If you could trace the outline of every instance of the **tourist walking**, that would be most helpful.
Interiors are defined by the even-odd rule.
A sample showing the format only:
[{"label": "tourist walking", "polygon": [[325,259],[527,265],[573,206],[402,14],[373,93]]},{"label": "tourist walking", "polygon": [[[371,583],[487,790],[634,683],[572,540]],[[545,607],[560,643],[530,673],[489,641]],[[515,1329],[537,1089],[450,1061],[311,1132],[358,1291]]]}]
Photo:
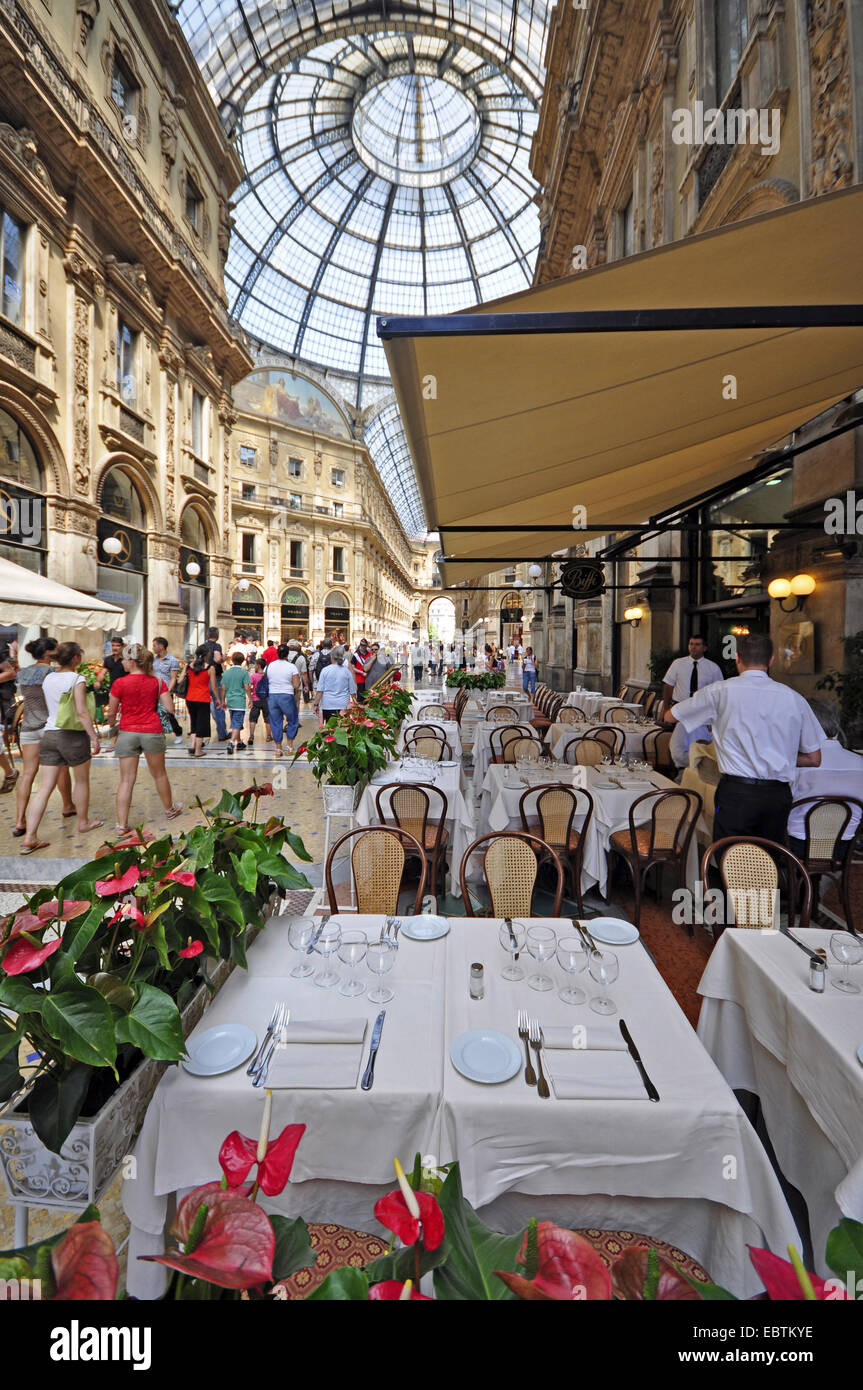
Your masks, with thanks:
[{"label": "tourist walking", "polygon": [[536,659],[532,647],[529,646],[524,653],[522,665],[523,692],[533,697],[537,682],[537,668]]},{"label": "tourist walking", "polygon": [[206,642],[197,648],[194,659],[187,667],[184,678],[185,686],[185,701],[190,720],[191,745],[188,751],[190,757],[203,757],[203,741],[210,738],[210,714],[213,703],[221,698],[214,664],[210,656],[210,650]]},{"label": "tourist walking", "polygon": [[173,697],[179,676],[181,664],[177,658],[168,652],[168,641],[163,637],[155,637],[152,642],[153,652],[153,674],[165,683],[170,700],[165,706],[171,728],[175,736],[175,746],[181,746],[183,742],[183,730],[176,716]]},{"label": "tourist walking", "polygon": [[97,829],[105,823],[101,819],[89,820],[90,776],[91,757],[100,751],[99,739],[88,704],[85,679],[76,669],[83,659],[83,651],[77,643],[67,642],[56,648],[55,659],[58,669],[47,674],[41,684],[47,711],[47,716],[39,747],[40,783],[28,806],[26,837],[22,842],[20,854],[29,854],[49,846],[49,842],[38,840],[38,830],[46,805],[64,767],[72,769],[73,783],[72,795],[78,818],[78,829],[81,834]]},{"label": "tourist walking", "polygon": [[315,693],[314,710],[323,725],[333,714],[337,714],[347,709],[356,688],[351,671],[345,661],[344,649],[337,647],[332,650],[330,663],[320,675]]},{"label": "tourist walking", "polygon": [[[283,752],[294,754],[293,742],[299,726],[298,703],[301,682],[297,668],[290,659],[290,650],[285,643],[278,648],[277,659],[267,666],[269,720],[277,758],[283,756]],[[287,740],[287,749],[283,750],[282,742],[284,736]]]},{"label": "tourist walking", "polygon": [[250,729],[248,741],[249,748],[254,744],[258,719],[263,715],[264,727],[266,733],[265,742],[273,740],[269,728],[269,711],[267,694],[259,695],[259,686],[267,668],[268,667],[262,656],[254,662],[254,668],[250,674],[250,685],[251,699],[249,717]]},{"label": "tourist walking", "polygon": [[[18,660],[17,627],[0,628],[0,699],[0,721],[5,728],[15,705],[15,684],[18,674]],[[0,751],[0,765],[5,773],[0,793],[11,792],[19,778],[19,774],[5,751]]]},{"label": "tourist walking", "polygon": [[147,765],[168,820],[174,819],[183,809],[182,804],[174,803],[165,764],[166,740],[158,707],[170,715],[172,703],[165,682],[153,674],[154,661],[152,652],[137,642],[125,645],[123,654],[124,676],[112,683],[107,716],[110,727],[120,726],[114,752],[120,764],[120,775],[115,797],[117,834],[129,833],[129,812],[141,754],[145,756]]},{"label": "tourist walking", "polygon": [[[18,731],[23,765],[21,776],[16,788],[17,814],[13,837],[23,837],[26,833],[26,813],[34,780],[39,766],[39,751],[41,738],[48,715],[42,687],[46,676],[50,673],[58,645],[56,639],[45,637],[28,643],[25,650],[34,657],[34,664],[19,670],[17,681],[24,708]],[[77,814],[72,797],[69,767],[61,766],[56,784],[61,796],[63,818],[69,818]]]},{"label": "tourist walking", "polygon": [[211,712],[216,722],[218,742],[228,741],[226,722],[224,695],[221,688],[221,683],[224,660],[223,650],[219,641],[219,629],[215,627],[210,627],[207,632],[207,639],[206,644],[210,659],[215,666],[216,696],[211,702]]},{"label": "tourist walking", "polygon": [[250,675],[244,664],[243,652],[238,649],[234,653],[230,663],[225,669],[222,676],[222,687],[230,720],[231,739],[226,752],[231,755],[246,748],[246,743],[242,741],[242,731],[244,726],[251,682]]}]

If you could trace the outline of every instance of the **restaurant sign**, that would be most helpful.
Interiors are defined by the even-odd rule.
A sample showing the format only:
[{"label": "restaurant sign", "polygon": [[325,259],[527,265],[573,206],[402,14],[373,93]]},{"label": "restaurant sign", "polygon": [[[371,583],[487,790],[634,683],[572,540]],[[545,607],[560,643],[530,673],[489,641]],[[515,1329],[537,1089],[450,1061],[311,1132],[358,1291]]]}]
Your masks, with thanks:
[{"label": "restaurant sign", "polygon": [[597,598],[605,591],[605,577],[603,563],[597,560],[574,559],[565,561],[561,566],[560,579],[563,595],[578,600],[585,600]]}]

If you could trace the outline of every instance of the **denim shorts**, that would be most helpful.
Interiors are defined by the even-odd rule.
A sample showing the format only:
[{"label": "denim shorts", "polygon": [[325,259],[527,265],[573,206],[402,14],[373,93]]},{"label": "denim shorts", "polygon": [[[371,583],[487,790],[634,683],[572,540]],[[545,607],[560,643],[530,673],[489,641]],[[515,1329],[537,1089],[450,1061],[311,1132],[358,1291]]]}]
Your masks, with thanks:
[{"label": "denim shorts", "polygon": [[230,715],[230,726],[232,730],[242,730],[245,722],[246,712],[246,708],[237,709],[231,708],[227,711]]}]

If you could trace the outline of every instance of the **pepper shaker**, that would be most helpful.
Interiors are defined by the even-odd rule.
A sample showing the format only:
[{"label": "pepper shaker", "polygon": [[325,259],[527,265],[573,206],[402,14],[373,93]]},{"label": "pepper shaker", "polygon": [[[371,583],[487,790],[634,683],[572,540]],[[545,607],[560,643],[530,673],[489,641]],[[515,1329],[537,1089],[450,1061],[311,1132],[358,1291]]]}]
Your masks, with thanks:
[{"label": "pepper shaker", "polygon": [[476,1000],[481,1000],[484,996],[484,969],[481,963],[473,962],[470,968],[470,998]]}]

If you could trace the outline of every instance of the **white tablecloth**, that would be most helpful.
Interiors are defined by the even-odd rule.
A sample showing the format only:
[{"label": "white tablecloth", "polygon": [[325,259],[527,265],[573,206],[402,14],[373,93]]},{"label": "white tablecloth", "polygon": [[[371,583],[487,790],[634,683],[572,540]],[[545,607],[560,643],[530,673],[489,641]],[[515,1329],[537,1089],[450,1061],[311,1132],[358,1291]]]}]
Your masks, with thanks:
[{"label": "white tablecloth", "polygon": [[[742,1296],[758,1290],[744,1245],[768,1245],[778,1253],[797,1235],[769,1162],[735,1100],[639,944],[618,949],[621,976],[610,990],[631,1030],[662,1101],[544,1101],[517,1076],[501,1086],[485,1087],[461,1077],[448,1060],[450,1042],[467,1027],[496,1026],[515,1036],[516,1009],[525,1006],[545,1024],[589,1025],[597,1018],[585,1006],[570,1009],[551,992],[543,995],[499,978],[505,959],[498,941],[498,921],[457,919],[449,936],[435,943],[412,943],[401,934],[398,962],[387,979],[392,986],[373,1091],[275,1090],[271,1134],[290,1122],[307,1124],[288,1187],[279,1197],[264,1200],[265,1209],[374,1229],[373,1201],[392,1187],[392,1157],[410,1162],[415,1151],[461,1162],[465,1193],[499,1229],[520,1229],[531,1215],[576,1226],[634,1229],[669,1240],[699,1260],[716,1280]],[[161,1266],[137,1262],[138,1254],[161,1252],[171,1196],[219,1176],[218,1149],[231,1129],[255,1138],[260,1124],[264,1090],[253,1090],[243,1067],[226,1076],[201,1080],[172,1067],[157,1088],[135,1150],[136,1176],[124,1183],[123,1204],[132,1224],[127,1287],[136,1297],[158,1297],[165,1277]],[[236,971],[195,1031],[230,1021],[248,1024],[261,1036],[275,1001],[286,999],[295,1019],[377,1016],[366,995],[351,999],[289,977],[288,919],[275,919],[249,951],[250,973]],[[480,1002],[468,1000],[469,963],[484,961],[486,997]],[[375,935],[382,919],[351,918]],[[732,1158],[737,1176],[726,1180]],[[269,965],[286,973],[268,975]]]},{"label": "white tablecloth", "polygon": [[[676,790],[676,785],[657,773],[624,773],[621,768],[584,767],[585,786],[594,800],[594,811],[584,844],[582,891],[598,883],[600,893],[605,897],[607,890],[607,854],[610,837],[615,831],[628,828],[629,808],[637,798],[653,789]],[[507,774],[507,764],[490,764],[483,782],[476,835],[520,827],[519,800],[526,788],[518,779],[514,769]],[[693,890],[699,873],[697,848],[693,835],[686,867],[686,883]],[[548,781],[570,783],[573,773],[571,766],[549,771]],[[633,785],[618,789],[600,788],[596,783],[624,775]],[[573,828],[580,829],[584,820],[583,814],[577,813],[573,821]],[[645,820],[649,817],[650,803],[645,803]],[[532,803],[528,803],[528,813],[532,815]]]},{"label": "white tablecloth", "polygon": [[405,738],[420,727],[430,726],[436,729],[446,740],[449,745],[452,758],[460,759],[462,755],[462,747],[458,722],[451,720],[429,719],[412,721],[404,723],[397,742],[397,752],[403,751]]},{"label": "white tablecloth", "polygon": [[586,726],[568,724],[564,722],[558,722],[549,727],[548,739],[553,757],[562,758],[565,749],[571,739],[581,737],[589,729],[612,727],[621,729],[625,739],[624,752],[638,756],[642,755],[644,738],[651,730],[660,726],[633,724],[614,724],[610,726],[604,723]]},{"label": "white tablecloth", "polygon": [[[459,869],[464,852],[476,835],[474,814],[468,800],[462,767],[460,763],[455,766],[447,767],[438,766],[432,774],[417,776],[409,775],[396,764],[376,775],[381,781],[373,781],[363,792],[357,811],[357,824],[361,826],[379,823],[376,799],[381,784],[386,781],[399,782],[414,781],[432,783],[442,791],[448,801],[446,823],[450,839],[449,849],[450,877],[449,891],[460,896]],[[429,809],[430,816],[437,819],[438,805],[436,797]],[[434,886],[427,883],[427,891],[434,892]],[[389,801],[388,795],[385,799],[385,809]]]},{"label": "white tablecloth", "polygon": [[520,722],[529,723],[534,716],[533,702],[527,697],[512,698],[504,699],[504,692],[488,692],[484,703],[476,696],[469,700],[467,709],[475,714],[479,720],[484,720],[489,709],[501,705],[514,710]]},{"label": "white tablecloth", "polygon": [[[843,995],[830,985],[841,969],[830,955],[826,992],[817,996],[808,987],[808,959],[786,936],[758,931],[729,929],[724,932],[707,965],[698,990],[704,997],[698,1028],[699,1036],[732,1087],[759,1095],[766,1125],[784,1175],[803,1195],[809,1211],[816,1271],[826,1277],[830,1274],[824,1262],[826,1236],[843,1215],[863,1222],[863,1069],[855,1054],[863,1040],[863,997]],[[815,929],[794,932],[807,945],[829,947],[830,931]],[[863,985],[863,969],[856,967],[851,976]]]},{"label": "white tablecloth", "polygon": [[581,691],[574,690],[568,693],[565,702],[567,706],[579,706],[592,718],[597,716],[601,717],[605,709],[622,703],[619,697],[603,695],[601,692]]},{"label": "white tablecloth", "polygon": [[[481,788],[485,774],[491,762],[491,736],[494,730],[509,726],[497,724],[491,721],[481,721],[474,727],[472,752],[474,767],[473,781],[475,789]],[[528,724],[523,726],[525,737],[536,737],[537,732]]]},{"label": "white tablecloth", "polygon": [[410,712],[407,718],[412,721],[417,721],[419,710],[425,706],[432,705],[442,705],[451,704],[456,692],[452,690],[430,690],[413,693]]}]

